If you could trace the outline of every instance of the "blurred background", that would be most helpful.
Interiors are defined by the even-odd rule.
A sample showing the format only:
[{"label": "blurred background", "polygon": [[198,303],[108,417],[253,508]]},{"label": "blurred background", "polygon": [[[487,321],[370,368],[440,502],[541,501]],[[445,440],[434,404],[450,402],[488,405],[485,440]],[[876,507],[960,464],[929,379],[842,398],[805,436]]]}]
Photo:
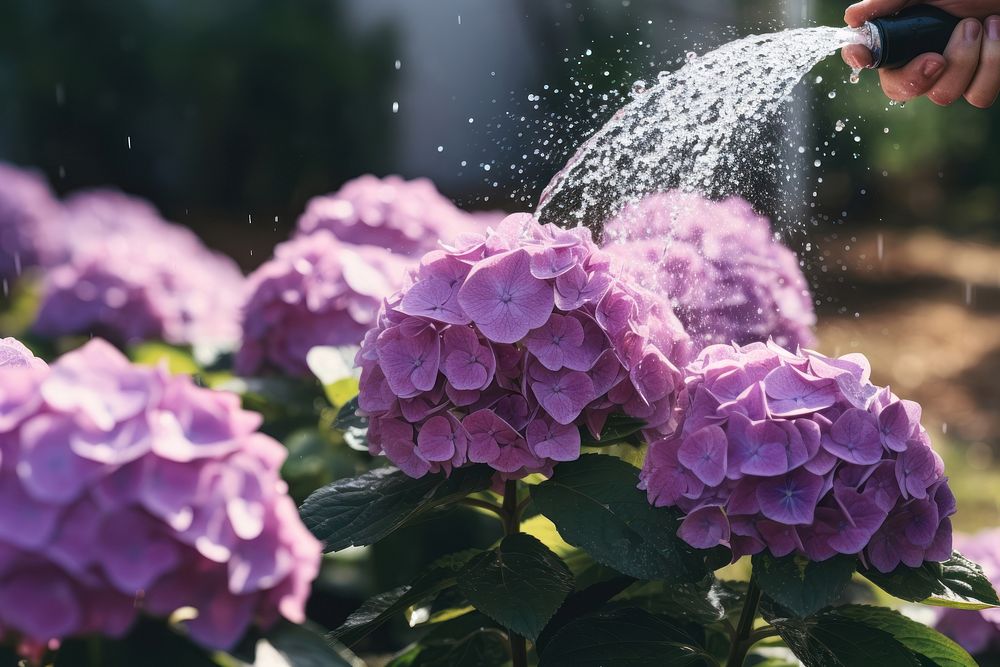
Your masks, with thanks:
[{"label": "blurred background", "polygon": [[[701,53],[736,36],[804,25],[840,25],[845,2],[833,0],[439,0],[257,0],[89,2],[6,0],[0,17],[0,160],[41,169],[60,194],[82,187],[112,185],[153,201],[167,218],[184,224],[249,270],[268,258],[274,244],[287,238],[306,201],[364,173],[430,177],[443,193],[468,209],[530,210],[543,186],[581,141],[610,117],[637,79],[654,80],[658,71],[676,69],[688,51]],[[817,300],[822,351],[832,354],[861,350],[873,360],[875,381],[924,404],[925,424],[948,461],[961,509],[956,522],[962,531],[1000,524],[1000,171],[1000,107],[981,112],[961,102],[944,110],[924,100],[890,107],[870,72],[853,86],[839,57],[822,62],[800,85],[781,133],[783,150],[800,167],[791,185],[747,194],[764,213],[784,212],[778,227],[806,262]],[[354,591],[315,611],[325,624],[336,624],[365,595],[403,582],[435,553],[453,550],[447,523],[426,544],[403,531],[381,546],[374,561],[338,568],[329,585]]]}]

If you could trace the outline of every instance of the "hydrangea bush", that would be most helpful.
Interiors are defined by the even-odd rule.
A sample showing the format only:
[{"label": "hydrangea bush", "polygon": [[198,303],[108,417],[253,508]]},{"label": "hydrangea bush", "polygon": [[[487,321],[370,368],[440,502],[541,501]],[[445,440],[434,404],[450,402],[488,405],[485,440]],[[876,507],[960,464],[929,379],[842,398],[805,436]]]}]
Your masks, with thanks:
[{"label": "hydrangea bush", "polygon": [[772,344],[756,343],[744,346],[717,345],[706,347],[688,369],[681,427],[669,437],[652,442],[640,482],[653,504],[679,507],[685,514],[679,535],[692,546],[706,549],[722,543],[731,547],[734,558],[768,549],[773,556],[800,554],[817,563],[838,554],[856,554],[879,571],[889,573],[901,563],[914,568],[926,561],[946,561],[952,553],[951,515],[956,511],[955,500],[948,486],[943,465],[920,422],[921,407],[871,383],[869,362],[857,353],[834,359],[811,351],[792,354]]},{"label": "hydrangea bush", "polygon": [[374,245],[354,245],[342,242],[332,233],[324,229],[305,236],[299,236],[277,246],[273,258],[254,271],[247,279],[247,297],[242,310],[242,343],[236,357],[236,371],[248,376],[272,369],[296,376],[309,376],[306,355],[315,346],[357,345],[374,323],[382,301],[399,289],[411,261]]},{"label": "hydrangea bush", "polygon": [[319,230],[328,230],[345,243],[379,246],[398,254],[417,257],[436,248],[439,241],[484,227],[486,223],[499,221],[500,217],[489,213],[473,214],[463,211],[438,192],[431,181],[421,178],[408,181],[398,176],[377,177],[365,175],[347,182],[336,193],[313,198],[298,221],[297,235],[309,235]]},{"label": "hydrangea bush", "polygon": [[[410,585],[374,596],[332,633],[346,645],[365,647],[365,637],[402,610],[424,634],[398,656],[398,664],[467,661],[485,665],[674,664],[739,667],[761,639],[779,642],[806,666],[944,664],[974,667],[973,658],[944,636],[887,608],[856,603],[855,574],[904,601],[977,609],[1000,607],[998,597],[979,567],[951,549],[951,518],[956,508],[941,461],[920,423],[921,407],[871,383],[869,365],[861,354],[832,358],[810,351],[791,352],[774,342],[708,346],[687,366],[691,345],[663,295],[633,282],[637,273],[594,245],[585,229],[565,230],[516,214],[485,234],[468,234],[424,256],[398,293],[386,299],[356,358],[362,372],[359,397],[342,408],[337,422],[395,464],[320,488],[299,508],[305,523],[330,551],[377,543],[399,528],[419,524],[456,505],[498,518],[505,536],[491,547],[459,551],[428,565]],[[714,572],[745,556],[752,556],[747,583],[726,582]],[[775,323],[774,301],[759,301]]]},{"label": "hydrangea bush", "polygon": [[537,471],[551,474],[554,463],[579,458],[582,429],[597,439],[610,415],[622,414],[641,420],[649,433],[667,432],[672,428],[673,410],[682,379],[678,369],[689,353],[689,341],[665,302],[619,280],[620,267],[596,247],[585,228],[566,231],[521,214],[511,216],[485,235],[465,234],[454,245],[426,254],[402,291],[386,301],[358,354],[361,377],[360,409],[370,420],[369,443],[372,453],[383,453],[411,477],[449,470],[471,463],[485,463],[506,477],[520,477]]},{"label": "hydrangea bush", "polygon": [[634,279],[650,289],[663,291],[672,298],[675,311],[699,349],[709,344],[764,342],[770,338],[787,349],[812,346],[815,340],[812,330],[816,320],[809,288],[795,254],[776,240],[767,219],[755,213],[748,202],[735,197],[716,203],[693,193],[675,191],[652,195],[635,204],[628,205],[605,226],[606,249],[626,261]]},{"label": "hydrangea bush", "polygon": [[37,173],[0,162],[0,281],[4,281],[9,287],[26,269],[51,259],[52,249],[48,245],[54,241],[53,228],[61,216],[60,207],[44,177]]},{"label": "hydrangea bush", "polygon": [[41,336],[100,335],[123,345],[148,340],[226,348],[234,345],[239,336],[238,314],[244,278],[233,260],[208,250],[190,230],[165,222],[148,202],[113,191],[94,191],[75,194],[66,201],[59,225],[61,243],[55,249],[44,276],[42,301],[33,330]]},{"label": "hydrangea bush", "polygon": [[[23,653],[36,656],[65,638],[95,633],[118,637],[127,631],[139,612],[165,617],[182,608],[195,608],[196,616],[185,623],[189,636],[206,647],[224,649],[233,646],[252,624],[267,628],[281,616],[296,622],[304,621],[304,605],[319,564],[319,545],[303,526],[278,472],[286,453],[280,444],[256,432],[260,416],[241,410],[238,396],[197,387],[188,376],[172,376],[161,368],[134,366],[106,342],[96,339],[47,367],[14,343],[0,343],[0,407],[0,634],[16,638]],[[9,363],[14,353],[22,354],[20,363]]]}]

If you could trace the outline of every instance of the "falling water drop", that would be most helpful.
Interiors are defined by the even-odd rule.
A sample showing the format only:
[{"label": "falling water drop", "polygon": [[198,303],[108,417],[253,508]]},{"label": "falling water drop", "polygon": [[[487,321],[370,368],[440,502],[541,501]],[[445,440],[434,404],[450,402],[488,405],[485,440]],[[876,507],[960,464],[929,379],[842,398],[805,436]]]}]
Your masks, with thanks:
[{"label": "falling water drop", "polygon": [[829,99],[833,99],[836,98],[837,94],[835,90],[831,90],[830,92],[829,90],[828,97]]},{"label": "falling water drop", "polygon": [[835,130],[838,132],[842,132],[845,127],[846,126],[842,119],[838,119],[835,124]]},{"label": "falling water drop", "polygon": [[877,252],[878,261],[882,261],[884,256],[884,236],[882,233],[878,233],[876,238]]},{"label": "falling water drop", "polygon": [[849,77],[849,81],[851,84],[855,84],[859,83],[860,79],[861,68],[852,68],[852,71]]}]

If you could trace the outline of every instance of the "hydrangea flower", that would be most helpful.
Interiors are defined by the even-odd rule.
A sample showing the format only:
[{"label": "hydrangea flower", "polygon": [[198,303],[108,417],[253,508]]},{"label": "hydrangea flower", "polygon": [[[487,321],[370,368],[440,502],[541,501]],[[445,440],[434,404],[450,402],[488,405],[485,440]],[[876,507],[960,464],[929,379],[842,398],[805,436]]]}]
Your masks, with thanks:
[{"label": "hydrangea flower", "polygon": [[952,553],[951,517],[956,507],[941,461],[920,423],[921,407],[871,383],[869,362],[859,353],[832,359],[808,350],[794,355],[771,342],[745,345],[715,345],[705,348],[687,370],[686,389],[680,399],[682,418],[677,431],[652,443],[639,480],[652,505],[678,507],[685,515],[678,534],[691,545],[701,549],[723,544],[732,548],[734,558],[767,550],[777,557],[797,552],[817,562],[839,554],[857,554],[871,567],[888,573],[901,563],[915,568],[925,561],[946,561]]},{"label": "hydrangea flower", "polygon": [[788,349],[815,344],[812,330],[815,320],[811,294],[795,254],[775,240],[766,218],[757,215],[746,201],[735,197],[717,203],[692,194],[673,191],[649,196],[638,203],[626,206],[605,228],[606,248],[626,261],[640,283],[653,290],[662,290],[672,298],[676,314],[690,333],[698,349],[712,343],[747,343],[772,339]]},{"label": "hydrangea flower", "polygon": [[61,209],[44,177],[37,173],[0,162],[0,280],[11,284],[24,270],[48,259],[50,251],[47,243],[53,240],[53,235],[49,229],[60,219]]},{"label": "hydrangea flower", "polygon": [[[935,623],[936,629],[952,638],[970,653],[975,654],[1000,650],[1000,609],[989,609],[978,611],[941,608]],[[955,536],[956,547],[965,557],[982,566],[985,574],[994,587],[1000,587],[1000,529],[994,528],[972,535],[964,535],[960,534]]]},{"label": "hydrangea flower", "polygon": [[247,298],[242,311],[243,340],[235,361],[237,372],[251,376],[267,368],[298,376],[309,376],[306,354],[315,346],[358,345],[368,329],[373,326],[382,300],[398,290],[412,261],[392,254],[383,248],[342,243],[330,231],[322,230],[306,236],[299,236],[277,246],[273,258],[254,271],[247,279]]},{"label": "hydrangea flower", "polygon": [[194,607],[199,615],[186,623],[192,637],[207,648],[230,648],[253,622],[265,628],[280,616],[301,623],[310,583],[318,571],[321,546],[304,527],[278,473],[286,452],[279,443],[255,431],[261,422],[259,415],[241,410],[239,396],[198,387],[188,376],[171,376],[165,369],[134,366],[107,343],[97,338],[49,366],[0,366],[0,634],[19,638],[21,650],[31,654],[66,637],[95,633],[112,636],[124,635],[139,611],[163,617],[182,607]]},{"label": "hydrangea flower", "polygon": [[190,230],[163,221],[149,203],[111,190],[79,193],[67,199],[61,227],[65,234],[59,256],[45,274],[41,307],[35,325],[35,331],[46,336],[98,334],[122,344],[159,338],[171,343],[230,347],[239,337],[238,315],[243,286],[242,274],[233,260],[207,249]]},{"label": "hydrangea flower", "polygon": [[397,176],[378,177],[365,175],[345,183],[336,193],[313,198],[298,221],[297,234],[306,235],[319,230],[329,230],[342,242],[383,247],[399,254],[417,257],[436,248],[439,240],[451,238],[463,232],[483,229],[488,222],[499,222],[502,216],[492,213],[466,213],[438,192],[431,181],[422,178],[407,181]]},{"label": "hydrangea flower", "polygon": [[373,454],[381,453],[414,478],[472,463],[485,463],[497,470],[500,478],[517,478],[533,472],[551,472],[554,463],[579,457],[582,428],[598,438],[609,415],[624,414],[644,421],[647,433],[658,437],[672,428],[672,417],[682,378],[678,368],[690,358],[690,341],[665,301],[620,279],[622,268],[594,244],[588,230],[541,225],[527,213],[510,216],[487,234],[463,234],[455,243],[424,255],[400,292],[386,300],[356,359],[362,370],[359,403],[361,412],[369,417],[369,445]]},{"label": "hydrangea flower", "polygon": [[8,337],[6,338],[0,338],[0,369],[5,368],[30,368],[45,367],[46,365],[44,361],[34,356],[30,349],[14,338]]}]

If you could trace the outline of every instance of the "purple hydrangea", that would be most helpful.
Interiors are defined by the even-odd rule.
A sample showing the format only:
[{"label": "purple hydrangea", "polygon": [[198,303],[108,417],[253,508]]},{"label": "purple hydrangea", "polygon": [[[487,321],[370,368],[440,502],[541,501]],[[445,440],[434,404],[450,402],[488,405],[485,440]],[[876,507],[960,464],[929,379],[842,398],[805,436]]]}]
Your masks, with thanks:
[{"label": "purple hydrangea", "polygon": [[[970,653],[976,654],[1000,650],[1000,609],[989,609],[978,611],[941,608],[935,624],[936,629],[952,638]],[[955,535],[955,546],[965,557],[982,566],[985,574],[994,587],[1000,587],[1000,528],[994,528],[972,535]]]},{"label": "purple hydrangea", "polygon": [[11,284],[24,270],[47,260],[50,253],[48,244],[54,237],[50,229],[60,219],[61,209],[44,177],[37,173],[0,162],[0,282]]},{"label": "purple hydrangea", "polygon": [[715,345],[705,348],[687,370],[686,389],[680,400],[682,420],[676,432],[651,444],[639,485],[654,505],[678,507],[685,515],[678,534],[691,545],[702,549],[722,544],[731,546],[735,558],[767,549],[777,557],[797,552],[819,562],[838,554],[857,554],[870,566],[887,573],[901,563],[915,568],[925,561],[945,561],[952,553],[951,515],[955,512],[955,500],[944,476],[943,463],[920,424],[921,407],[869,382],[869,362],[859,353],[832,359],[808,350],[795,355],[770,342],[743,346]]},{"label": "purple hydrangea", "polygon": [[164,221],[149,203],[117,192],[97,191],[78,194],[67,199],[62,227],[65,233],[60,254],[45,274],[41,307],[34,328],[41,335],[97,334],[123,344],[160,338],[171,343],[230,347],[239,337],[238,313],[243,286],[242,274],[232,260],[206,248],[190,230]]},{"label": "purple hydrangea", "polygon": [[93,633],[118,637],[126,632],[139,611],[164,617],[183,607],[194,607],[198,616],[186,623],[192,638],[209,648],[231,648],[253,622],[265,628],[280,616],[301,623],[310,583],[318,571],[321,547],[302,524],[278,472],[286,453],[279,443],[257,432],[261,417],[241,409],[239,396],[198,387],[188,376],[171,376],[165,369],[135,366],[103,340],[97,339],[57,360],[52,366],[0,367],[0,635],[20,637],[23,651],[56,643],[62,638]]},{"label": "purple hydrangea", "polygon": [[28,348],[15,338],[8,337],[6,338],[0,338],[0,369],[9,368],[43,368],[47,366],[44,361],[36,357]]},{"label": "purple hydrangea", "polygon": [[623,258],[640,283],[651,289],[664,290],[673,300],[675,311],[699,348],[715,343],[747,343],[772,339],[788,349],[815,344],[812,328],[816,321],[809,289],[795,255],[774,238],[767,220],[756,214],[747,202],[736,197],[717,203],[695,195],[674,191],[647,197],[639,203],[628,206],[605,227],[606,249]]},{"label": "purple hydrangea", "polygon": [[417,257],[436,248],[439,240],[452,238],[465,231],[482,230],[488,222],[498,222],[503,217],[492,213],[471,214],[461,210],[438,192],[431,181],[422,178],[407,181],[397,176],[378,177],[365,175],[348,182],[333,194],[313,198],[298,222],[297,233],[302,236],[320,230],[329,230],[342,242],[377,246],[388,249],[398,254]]},{"label": "purple hydrangea", "polygon": [[309,350],[320,345],[358,345],[368,329],[373,326],[382,301],[399,289],[412,262],[379,247],[341,243],[330,231],[322,230],[306,236],[300,236],[276,246],[274,257],[251,274],[247,281],[248,297],[243,308],[243,343],[236,357],[236,372],[250,376],[267,368],[299,376],[310,375],[306,357]]},{"label": "purple hydrangea", "polygon": [[359,408],[370,418],[369,442],[372,453],[383,453],[406,473],[415,477],[472,463],[486,463],[509,479],[535,472],[550,472],[556,462],[577,459],[581,446],[581,427],[598,437],[609,415],[621,413],[642,420],[651,435],[669,430],[682,377],[678,369],[690,357],[690,341],[664,301],[619,279],[621,268],[594,245],[586,228],[567,230],[539,223],[527,213],[510,216],[486,234],[464,234],[453,244],[425,255],[402,291],[386,301],[373,328],[366,335],[356,361],[362,369]]}]

